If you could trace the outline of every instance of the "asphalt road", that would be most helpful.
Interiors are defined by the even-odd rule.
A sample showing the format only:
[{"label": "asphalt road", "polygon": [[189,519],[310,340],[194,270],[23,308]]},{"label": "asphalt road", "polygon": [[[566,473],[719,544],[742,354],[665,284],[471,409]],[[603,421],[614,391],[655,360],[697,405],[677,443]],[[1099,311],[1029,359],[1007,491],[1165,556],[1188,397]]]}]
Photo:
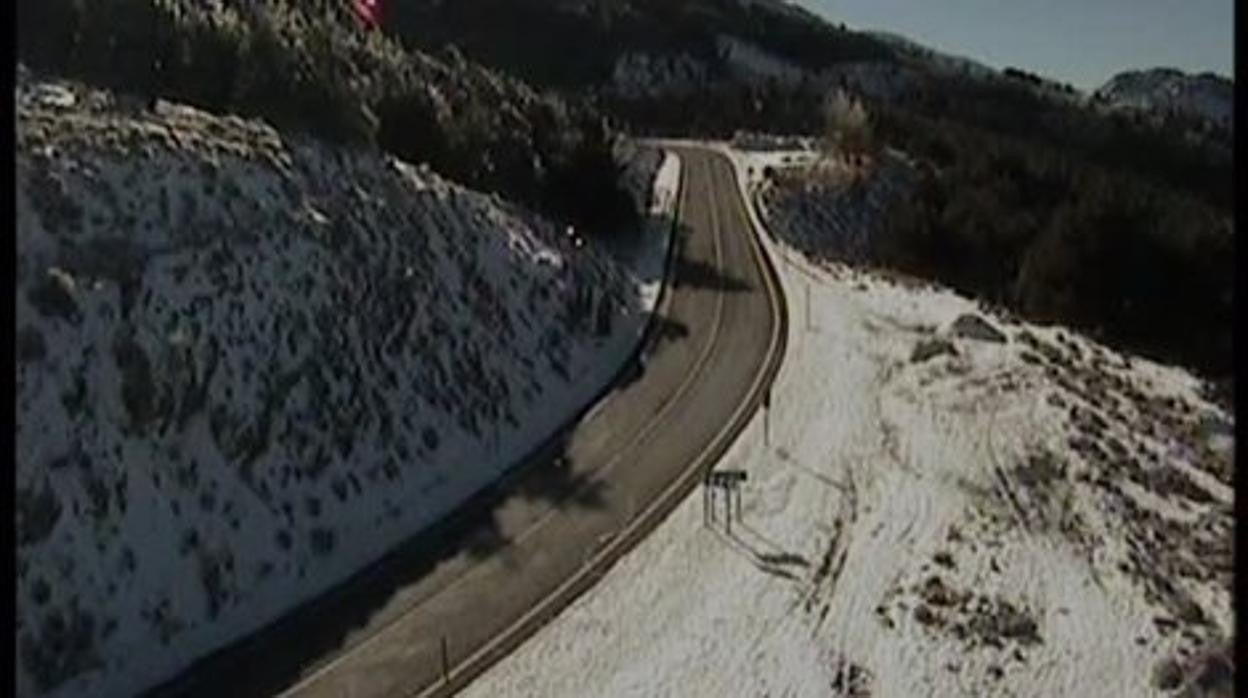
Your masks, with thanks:
[{"label": "asphalt road", "polygon": [[196,666],[180,679],[157,690],[155,695],[287,695],[301,698],[445,695],[454,692],[511,650],[585,589],[691,491],[748,420],[778,368],[783,349],[784,303],[752,232],[727,159],[702,149],[676,148],[683,161],[674,280],[658,309],[654,339],[643,374],[623,382],[535,463],[526,466],[473,513],[455,517],[434,537],[406,547],[322,599],[299,609],[289,618]]}]

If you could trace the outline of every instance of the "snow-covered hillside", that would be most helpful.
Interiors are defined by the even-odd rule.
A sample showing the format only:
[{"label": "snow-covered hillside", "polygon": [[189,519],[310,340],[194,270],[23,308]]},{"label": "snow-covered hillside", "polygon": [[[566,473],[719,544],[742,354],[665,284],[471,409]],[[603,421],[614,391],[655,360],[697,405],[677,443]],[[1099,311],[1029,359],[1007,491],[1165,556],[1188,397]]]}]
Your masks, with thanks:
[{"label": "snow-covered hillside", "polygon": [[1225,129],[1231,129],[1233,124],[1234,85],[1231,80],[1209,73],[1190,75],[1178,70],[1169,68],[1155,68],[1150,70],[1128,71],[1116,75],[1094,93],[1097,98],[1115,106],[1151,111],[1160,114],[1176,113],[1205,119]]},{"label": "snow-covered hillside", "polygon": [[[1185,372],[1116,353],[1074,333],[1003,318],[947,290],[893,282],[836,264],[814,265],[785,244],[767,241],[788,298],[790,332],[785,360],[772,391],[768,430],[760,412],[717,467],[747,470],[742,517],[731,530],[703,525],[702,496],[692,496],[580,600],[467,689],[465,696],[980,696],[1093,696],[1230,695],[1233,519],[1231,417],[1203,398],[1200,384]],[[742,173],[782,163],[780,154],[738,156]]]},{"label": "snow-covered hillside", "polygon": [[[609,255],[525,211],[443,180],[422,166],[282,135],[263,124],[162,103],[154,110],[74,85],[30,82],[25,74],[17,92],[17,455],[17,695],[22,696],[129,696],[332,585],[439,517],[499,474],[598,393],[635,347],[662,276],[667,230],[651,226],[631,256]],[[678,161],[651,157],[645,169],[674,191]],[[652,213],[671,212],[673,191],[656,192]]]}]

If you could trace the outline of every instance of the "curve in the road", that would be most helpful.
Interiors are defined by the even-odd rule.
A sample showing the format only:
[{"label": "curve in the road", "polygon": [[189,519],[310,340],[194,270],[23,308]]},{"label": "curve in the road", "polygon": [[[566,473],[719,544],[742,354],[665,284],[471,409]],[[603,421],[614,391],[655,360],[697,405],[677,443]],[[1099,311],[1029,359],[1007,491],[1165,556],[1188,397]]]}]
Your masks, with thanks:
[{"label": "curve in the road", "polygon": [[[682,172],[673,284],[661,301],[644,375],[620,385],[572,429],[558,454],[510,479],[483,532],[498,540],[481,555],[469,541],[462,551],[419,566],[379,608],[370,607],[352,636],[328,617],[264,635],[245,652],[233,652],[226,671],[200,668],[198,680],[178,682],[160,695],[266,695],[277,690],[288,696],[440,696],[454,693],[528,637],[604,574],[609,567],[668,514],[698,483],[750,420],[779,368],[787,335],[787,310],[776,272],[756,235],[727,157],[704,148],[678,147]],[[352,586],[368,587],[364,577],[336,591],[334,604],[349,610]],[[559,497],[531,497],[531,493],[557,485]],[[303,658],[327,653],[335,656],[310,667]],[[299,677],[291,686],[292,662]],[[333,613],[312,608],[309,615]]]},{"label": "curve in the road", "polygon": [[[774,267],[755,235],[751,217],[742,199],[730,192],[738,192],[735,170],[723,155],[692,146],[673,147],[687,164],[691,155],[708,157],[718,165],[709,177],[721,183],[713,186],[710,207],[717,268],[724,269],[720,243],[719,208],[724,205],[747,224],[743,236],[749,240],[772,312],[766,357],[754,375],[746,398],[736,405],[732,415],[715,437],[627,527],[587,562],[583,570],[569,579],[484,647],[450,671],[447,677],[422,689],[404,691],[402,695],[432,698],[452,695],[515,648],[604,575],[611,565],[630,550],[687,496],[724,453],[758,408],[779,370],[787,341],[787,305]],[[665,422],[667,409],[705,370],[720,331],[724,293],[717,300],[711,336],[706,343],[693,373],[689,374],[646,427],[646,433]],[[621,458],[617,455],[600,471],[604,477]]]}]

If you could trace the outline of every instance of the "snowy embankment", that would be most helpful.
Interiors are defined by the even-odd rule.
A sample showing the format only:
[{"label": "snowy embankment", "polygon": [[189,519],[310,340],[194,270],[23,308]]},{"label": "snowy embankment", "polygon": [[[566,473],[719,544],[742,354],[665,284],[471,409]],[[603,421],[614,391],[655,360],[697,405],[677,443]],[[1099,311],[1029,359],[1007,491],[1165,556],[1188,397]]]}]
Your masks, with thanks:
[{"label": "snowy embankment", "polygon": [[[22,82],[17,91],[17,512],[17,695],[22,696],[121,696],[134,694],[328,588],[451,510],[541,441],[603,389],[637,345],[661,283],[668,228],[650,226],[627,264],[522,210],[391,158],[284,136],[259,123],[162,103],[152,111],[76,85]],[[671,212],[679,164],[659,160],[654,214]]]},{"label": "snowy embankment", "polygon": [[[814,266],[790,247],[767,241],[790,304],[788,351],[772,391],[769,444],[760,412],[717,467],[745,470],[744,516],[731,531],[703,526],[702,497],[693,495],[594,588],[466,690],[465,696],[954,696],[1165,696],[1186,681],[1226,687],[1227,641],[1233,630],[1231,417],[1203,398],[1199,383],[1183,371],[1118,354],[1072,332],[1001,318],[950,291],[902,285],[839,265]],[[742,173],[784,161],[779,154],[735,156]]]}]

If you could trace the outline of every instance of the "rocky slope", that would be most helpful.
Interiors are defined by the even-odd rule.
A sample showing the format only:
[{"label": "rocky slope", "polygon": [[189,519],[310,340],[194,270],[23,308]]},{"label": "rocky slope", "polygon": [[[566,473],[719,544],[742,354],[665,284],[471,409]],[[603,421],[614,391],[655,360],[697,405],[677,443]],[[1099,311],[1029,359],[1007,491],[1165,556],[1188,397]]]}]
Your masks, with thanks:
[{"label": "rocky slope", "polygon": [[22,696],[129,696],[328,587],[440,516],[495,476],[595,394],[634,347],[646,314],[641,281],[625,264],[523,210],[387,156],[284,136],[263,124],[159,102],[154,110],[75,85],[36,83],[24,75],[17,91],[17,631],[17,693]]}]

